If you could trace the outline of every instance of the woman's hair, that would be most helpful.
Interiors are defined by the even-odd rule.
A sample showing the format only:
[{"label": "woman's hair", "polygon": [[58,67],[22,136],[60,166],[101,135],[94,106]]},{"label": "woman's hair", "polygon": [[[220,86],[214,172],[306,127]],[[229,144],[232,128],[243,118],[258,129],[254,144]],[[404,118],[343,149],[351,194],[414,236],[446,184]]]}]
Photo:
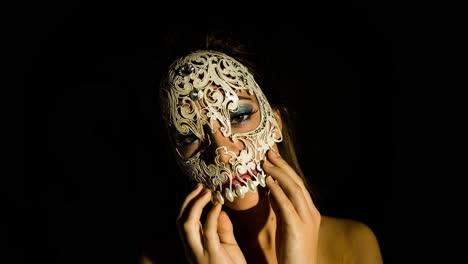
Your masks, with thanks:
[{"label": "woman's hair", "polygon": [[[315,194],[303,173],[297,156],[293,122],[291,122],[291,114],[286,101],[278,92],[279,87],[271,80],[271,72],[268,68],[271,57],[266,54],[262,54],[261,45],[257,40],[259,38],[252,35],[256,32],[251,32],[220,30],[212,30],[189,32],[176,32],[172,31],[165,36],[164,43],[166,54],[163,70],[168,68],[169,65],[176,59],[186,55],[190,52],[196,50],[215,50],[227,54],[240,62],[246,66],[257,82],[274,110],[278,110],[281,116],[282,125],[283,141],[277,144],[281,155],[303,180],[307,188],[313,197]],[[185,186],[189,188],[186,179],[181,181],[179,186]],[[175,199],[185,197],[187,189],[184,193],[180,193]]]}]

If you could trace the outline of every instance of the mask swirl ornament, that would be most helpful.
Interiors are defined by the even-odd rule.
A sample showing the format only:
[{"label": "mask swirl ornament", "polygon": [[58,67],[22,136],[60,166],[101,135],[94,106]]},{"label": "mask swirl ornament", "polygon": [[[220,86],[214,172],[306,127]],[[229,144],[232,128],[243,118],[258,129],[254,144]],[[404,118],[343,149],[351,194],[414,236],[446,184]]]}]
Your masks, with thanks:
[{"label": "mask swirl ornament", "polygon": [[[162,83],[160,93],[162,114],[171,130],[184,138],[181,143],[176,140],[172,140],[175,147],[177,161],[186,175],[214,192],[214,198],[223,205],[226,199],[232,202],[236,197],[243,198],[248,191],[255,192],[258,185],[265,187],[265,173],[262,168],[260,162],[265,159],[266,152],[277,142],[282,142],[282,134],[271,107],[262,91],[247,68],[233,58],[223,53],[207,50],[199,50],[191,53],[173,62],[169,68],[168,74]],[[246,93],[256,98],[260,113],[260,122],[247,131],[240,131],[233,128],[231,116],[240,110],[239,103],[239,93]],[[220,146],[213,150],[209,133],[220,133],[233,142],[241,142],[244,147],[237,154],[226,146]],[[221,161],[221,155],[229,155],[228,163]],[[189,147],[190,151],[181,151],[180,144]],[[220,124],[216,130],[215,123]]]}]

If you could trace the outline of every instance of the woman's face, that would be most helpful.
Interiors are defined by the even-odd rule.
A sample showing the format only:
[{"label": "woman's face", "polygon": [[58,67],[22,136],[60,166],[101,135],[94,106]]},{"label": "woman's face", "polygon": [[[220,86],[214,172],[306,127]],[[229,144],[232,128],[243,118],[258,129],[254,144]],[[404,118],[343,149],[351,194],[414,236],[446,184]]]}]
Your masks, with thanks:
[{"label": "woman's face", "polygon": [[[231,128],[231,133],[235,134],[248,132],[253,130],[258,127],[261,119],[258,101],[254,95],[250,95],[244,91],[238,94],[238,109],[229,112],[229,120]],[[191,132],[185,135],[180,133],[177,131],[173,131],[174,141],[178,152],[182,158],[187,159],[192,157],[203,148],[202,140],[200,139]],[[234,150],[242,148],[240,141],[236,142],[239,144],[229,144],[234,142],[220,133],[219,129],[221,125],[219,121],[215,121],[213,125],[215,132],[210,134],[210,140],[212,144],[219,145],[218,147],[233,145],[230,149],[231,151],[240,152]],[[201,104],[204,102],[200,102],[200,106],[205,107]]]},{"label": "woman's face", "polygon": [[207,51],[198,51],[176,61],[170,68],[168,82],[162,92],[163,112],[168,122],[177,160],[183,171],[191,178],[212,190],[214,199],[234,210],[246,210],[256,205],[265,191],[265,175],[260,162],[265,159],[265,155],[268,150],[276,147],[275,143],[282,140],[281,130],[276,117],[264,95],[248,70],[238,62],[222,53]]}]

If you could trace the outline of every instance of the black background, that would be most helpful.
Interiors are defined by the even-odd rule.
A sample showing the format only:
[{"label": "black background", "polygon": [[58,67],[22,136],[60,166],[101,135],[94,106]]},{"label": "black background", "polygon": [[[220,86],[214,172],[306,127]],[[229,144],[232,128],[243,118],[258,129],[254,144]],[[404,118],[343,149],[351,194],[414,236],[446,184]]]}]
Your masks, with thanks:
[{"label": "black background", "polygon": [[15,83],[16,149],[16,176],[7,180],[9,210],[6,230],[9,249],[8,263],[44,260],[48,263],[135,263],[143,242],[152,237],[173,233],[174,182],[170,157],[165,151],[165,135],[158,116],[154,85],[162,33],[173,28],[191,28],[203,30],[203,24],[227,22],[257,31],[258,45],[271,52],[278,51],[271,68],[277,82],[284,84],[284,96],[293,104],[301,164],[307,177],[322,190],[320,204],[322,214],[359,220],[369,225],[379,240],[386,264],[392,262],[392,179],[399,174],[399,151],[400,45],[398,15],[392,7],[368,2],[357,2],[336,6],[312,6],[307,9],[291,8],[275,15],[266,12],[267,19],[255,18],[239,5],[223,20],[222,13],[201,20],[180,14],[167,19],[160,17],[168,10],[134,4],[95,4],[80,2],[55,3],[28,3],[14,7],[9,31]]}]

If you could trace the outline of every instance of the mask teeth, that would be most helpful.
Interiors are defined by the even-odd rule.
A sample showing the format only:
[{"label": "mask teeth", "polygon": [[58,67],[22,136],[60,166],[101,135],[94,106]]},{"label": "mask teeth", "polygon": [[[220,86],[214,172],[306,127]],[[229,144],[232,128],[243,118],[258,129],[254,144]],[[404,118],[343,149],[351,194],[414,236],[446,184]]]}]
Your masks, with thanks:
[{"label": "mask teeth", "polygon": [[252,192],[255,192],[257,188],[258,183],[255,180],[255,182],[250,179],[247,180],[247,185],[248,189]]},{"label": "mask teeth", "polygon": [[264,187],[266,186],[265,181],[265,176],[262,174],[258,174],[258,176],[255,180],[249,179],[246,181],[242,180],[242,181],[245,185],[246,186],[241,185],[237,184],[239,185],[232,186],[232,182],[230,186],[230,187],[225,188],[224,191],[220,188],[220,191],[216,191],[215,198],[219,203],[224,204],[225,199],[226,199],[231,202],[233,202],[236,197],[244,198],[246,193],[250,191],[251,192],[256,192],[257,190],[258,185],[260,185]]},{"label": "mask teeth", "polygon": [[256,175],[259,175],[257,176],[257,180],[258,184],[262,186],[262,187],[266,187],[266,180],[265,182],[266,177],[264,173],[263,172]]},{"label": "mask teeth", "polygon": [[224,204],[224,200],[223,196],[220,191],[216,191],[216,200],[222,205]]},{"label": "mask teeth", "polygon": [[236,196],[234,192],[232,192],[229,188],[225,188],[225,197],[231,202],[233,202],[235,197]]},{"label": "mask teeth", "polygon": [[245,197],[245,193],[247,192],[247,188],[245,186],[237,185],[235,187],[235,191],[238,197],[243,198]]}]

